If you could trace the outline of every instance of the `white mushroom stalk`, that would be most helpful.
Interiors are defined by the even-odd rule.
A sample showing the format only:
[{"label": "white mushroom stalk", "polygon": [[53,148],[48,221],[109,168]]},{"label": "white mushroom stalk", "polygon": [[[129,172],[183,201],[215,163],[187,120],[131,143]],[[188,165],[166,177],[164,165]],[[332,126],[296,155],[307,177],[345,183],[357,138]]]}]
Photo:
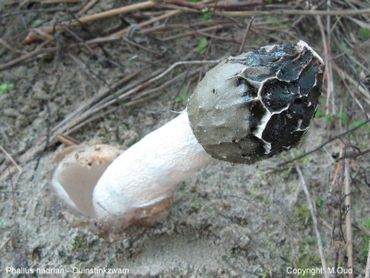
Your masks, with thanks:
[{"label": "white mushroom stalk", "polygon": [[88,146],[84,145],[66,149],[66,154],[62,153],[63,158],[54,171],[52,183],[55,192],[66,204],[83,215],[105,221],[118,221],[125,226],[132,224],[151,224],[166,216],[173,200],[176,185],[210,162],[211,158],[198,142],[193,133],[190,126],[187,112],[185,111],[163,126],[147,135],[120,155],[118,150],[113,147],[105,145]]},{"label": "white mushroom stalk", "polygon": [[108,146],[101,145],[93,147],[80,146],[67,152],[59,163],[53,175],[52,184],[58,196],[72,208],[89,217],[104,221],[120,220],[123,226],[134,224],[151,224],[166,216],[172,203],[176,185],[210,162],[212,157],[231,162],[251,164],[259,160],[268,158],[284,150],[296,146],[309,127],[310,121],[317,109],[323,71],[323,62],[319,55],[304,42],[300,41],[296,44],[287,44],[267,46],[238,56],[228,58],[209,71],[198,85],[189,102],[188,109],[167,124],[149,134],[118,156],[118,151]]},{"label": "white mushroom stalk", "polygon": [[155,214],[160,218],[161,213],[166,213],[165,207],[171,205],[176,185],[195,173],[199,168],[203,167],[210,162],[211,158],[205,151],[194,136],[189,123],[187,112],[185,111],[174,119],[146,136],[120,155],[106,170],[96,185],[93,195],[93,203],[98,218],[124,218],[125,223],[138,222],[152,222]]}]

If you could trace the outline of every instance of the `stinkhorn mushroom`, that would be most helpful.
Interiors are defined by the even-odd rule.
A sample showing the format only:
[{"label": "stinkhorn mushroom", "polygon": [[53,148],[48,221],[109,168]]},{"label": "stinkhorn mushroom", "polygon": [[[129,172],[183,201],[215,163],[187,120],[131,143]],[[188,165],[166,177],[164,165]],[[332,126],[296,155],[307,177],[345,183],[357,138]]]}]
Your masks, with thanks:
[{"label": "stinkhorn mushroom", "polygon": [[281,44],[271,45],[234,57],[229,57],[208,72],[199,84],[189,102],[187,109],[174,119],[145,137],[118,156],[118,151],[108,146],[78,147],[70,151],[59,163],[53,175],[52,184],[58,196],[73,208],[86,216],[107,221],[120,220],[124,225],[153,223],[165,216],[172,202],[176,185],[210,162],[212,157],[230,162],[250,164],[294,147],[306,132],[318,106],[323,72],[323,62],[319,55],[302,40],[295,44]]}]

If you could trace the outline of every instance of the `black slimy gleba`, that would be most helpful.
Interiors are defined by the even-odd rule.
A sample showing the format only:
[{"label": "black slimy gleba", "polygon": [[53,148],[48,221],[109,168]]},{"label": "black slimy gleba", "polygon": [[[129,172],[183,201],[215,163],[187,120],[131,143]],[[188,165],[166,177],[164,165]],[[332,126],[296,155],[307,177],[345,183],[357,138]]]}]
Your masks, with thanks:
[{"label": "black slimy gleba", "polygon": [[300,41],[296,44],[280,44],[262,47],[255,51],[248,52],[236,57],[231,57],[225,60],[209,71],[198,85],[189,102],[188,111],[191,126],[195,136],[208,154],[215,158],[238,163],[250,163],[270,157],[284,150],[296,146],[307,130],[311,119],[316,111],[320,94],[324,66],[321,57],[304,42]]}]

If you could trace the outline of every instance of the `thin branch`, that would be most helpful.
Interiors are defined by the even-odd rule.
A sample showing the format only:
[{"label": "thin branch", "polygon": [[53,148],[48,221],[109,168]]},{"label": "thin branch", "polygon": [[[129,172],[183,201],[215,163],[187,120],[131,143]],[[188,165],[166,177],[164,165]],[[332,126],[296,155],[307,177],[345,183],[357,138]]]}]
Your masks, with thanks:
[{"label": "thin branch", "polygon": [[78,13],[78,15],[84,14],[85,13],[95,5],[99,0],[90,0]]},{"label": "thin branch", "polygon": [[308,151],[303,154],[296,157],[290,160],[288,160],[277,165],[273,168],[279,168],[288,164],[294,162],[303,158],[321,149],[330,143],[338,139],[351,133],[364,126],[370,122],[370,119],[368,119],[356,126],[343,132],[338,134],[333,137],[329,138],[328,140],[316,147]]},{"label": "thin branch", "polygon": [[52,4],[67,3],[72,4],[81,2],[81,0],[46,0],[42,1],[38,1],[42,4]]},{"label": "thin branch", "polygon": [[365,87],[358,81],[357,81],[353,78],[345,71],[339,67],[336,63],[333,63],[333,67],[337,72],[342,79],[346,79],[363,95],[365,100],[369,105],[370,103],[370,94],[369,90]]},{"label": "thin branch", "polygon": [[352,92],[352,90],[349,86],[349,85],[343,77],[342,80],[342,81],[348,92],[354,100],[355,102],[358,106],[365,116],[366,118],[367,116],[368,118],[367,113],[364,108],[362,104],[358,98],[356,96],[354,92]]},{"label": "thin branch", "polygon": [[40,31],[47,34],[52,34],[62,29],[64,24],[71,27],[97,20],[108,18],[113,16],[127,13],[138,10],[150,8],[154,7],[157,4],[153,1],[147,1],[122,7],[98,13],[91,15],[84,16],[70,21],[65,21],[56,26],[51,26],[41,27],[33,30],[27,35],[25,39],[25,43],[31,43],[35,42],[38,38],[36,32]]},{"label": "thin branch", "polygon": [[0,45],[1,45],[5,48],[6,48],[13,53],[17,53],[16,54],[23,52],[22,51],[14,49],[12,46],[1,38],[0,39]]},{"label": "thin branch", "polygon": [[81,143],[76,139],[68,135],[59,134],[61,135],[57,135],[57,140],[63,144],[67,146],[78,145]]},{"label": "thin branch", "polygon": [[[130,74],[126,74],[125,77],[118,82],[112,86],[110,86],[106,89],[99,91],[99,93],[95,95],[91,98],[80,104],[78,108],[68,115],[52,129],[52,133],[56,134],[57,133],[59,128],[67,123],[84,111],[109,95],[119,88],[123,87],[126,83],[130,81],[140,73],[140,71],[137,71]],[[63,132],[58,132],[61,133]]]},{"label": "thin branch", "polygon": [[234,25],[232,24],[218,24],[220,25],[216,25],[203,28],[199,29],[192,30],[187,32],[180,33],[173,35],[160,39],[162,42],[166,42],[172,40],[181,38],[186,36],[190,36],[201,32],[205,32],[208,31],[221,29],[230,26]]},{"label": "thin branch", "polygon": [[143,50],[152,54],[158,57],[160,57],[163,55],[157,51],[154,50],[150,48],[144,46],[128,38],[124,37],[123,36],[123,41],[124,41],[129,44],[137,47],[143,49]]},{"label": "thin branch", "polygon": [[93,112],[95,113],[115,103],[119,100],[126,100],[128,97],[141,90],[150,84],[160,79],[166,75],[179,65],[210,64],[214,64],[219,62],[221,60],[195,60],[193,61],[179,61],[173,64],[165,70],[152,78],[144,82],[143,82],[131,89],[126,91],[117,97],[108,101],[105,102],[95,108],[94,108]]},{"label": "thin branch", "polygon": [[254,21],[255,17],[253,15],[249,21],[244,35],[242,40],[242,44],[240,46],[239,50],[239,54],[243,53],[243,52],[245,48],[246,43],[249,32]]},{"label": "thin branch", "polygon": [[3,236],[5,239],[1,245],[0,246],[0,250],[3,249],[4,246],[10,241],[11,237],[10,235],[12,234],[10,233],[5,236],[6,237]]},{"label": "thin branch", "polygon": [[168,4],[176,6],[199,10],[210,8],[215,9],[229,10],[238,9],[245,7],[248,7],[260,5],[264,4],[264,0],[256,0],[242,1],[234,3],[230,1],[217,1],[214,3],[192,3],[191,1],[175,0],[161,0],[160,2],[164,4]]},{"label": "thin branch", "polygon": [[57,47],[45,48],[42,47],[49,43],[50,42],[46,41],[41,44],[34,50],[15,59],[8,62],[4,64],[0,64],[0,71],[7,69],[16,65],[20,63],[30,59],[38,56],[38,55],[56,51]]},{"label": "thin branch", "polygon": [[[53,13],[60,12],[64,12],[67,10],[64,8],[48,8],[44,9],[37,9],[21,10],[15,11],[17,12],[4,13],[0,15],[0,19],[18,15],[28,14],[33,13],[31,14],[42,13]],[[73,12],[72,9],[67,9],[71,12]]]},{"label": "thin branch", "polygon": [[365,278],[370,278],[370,241],[369,239],[368,248],[368,254],[367,263],[365,271]]},{"label": "thin branch", "polygon": [[[328,37],[326,36],[323,24],[320,16],[316,16],[316,20],[318,24],[320,31],[321,34],[324,51],[325,65],[325,71],[327,87],[326,115],[330,114],[328,113],[335,114],[334,89],[334,83],[333,76],[332,61],[331,52],[330,41],[329,36],[330,38],[330,34],[326,34],[328,35]],[[330,105],[332,109],[330,112]]]},{"label": "thin branch", "polygon": [[[98,38],[92,39],[86,42],[88,45],[94,44],[107,42],[111,42],[117,40],[119,40],[128,33],[129,27],[128,27],[114,33],[105,37]],[[138,27],[141,28],[163,19],[166,19],[175,15],[179,14],[181,12],[178,10],[172,10],[168,12],[167,12],[162,15],[153,18],[138,24]]]},{"label": "thin branch", "polygon": [[297,164],[295,167],[300,179],[301,188],[302,187],[306,196],[307,201],[310,211],[313,223],[317,241],[317,244],[320,256],[322,266],[323,270],[323,274],[325,278],[329,278],[327,271],[328,270],[324,254],[322,241],[320,232],[319,231],[319,224],[316,217],[317,213],[309,191],[306,184],[304,177],[300,168]]},{"label": "thin branch", "polygon": [[[344,199],[346,210],[345,220],[346,234],[346,251],[348,260],[347,263],[347,267],[352,270],[353,270],[353,246],[352,227],[351,206],[351,195],[350,174],[349,163],[348,159],[344,159],[344,187],[345,201]],[[350,278],[353,278],[353,271],[350,271],[348,275],[349,275]]]},{"label": "thin branch", "polygon": [[257,16],[282,15],[294,15],[317,16],[347,16],[362,15],[366,15],[370,14],[370,8],[365,9],[353,9],[331,10],[301,10],[295,9],[289,10],[275,9],[271,10],[249,11],[229,11],[215,12],[216,14],[224,16],[237,17]]},{"label": "thin branch", "polygon": [[355,151],[347,153],[347,152],[342,156],[338,158],[337,157],[337,161],[341,161],[340,160],[348,158],[349,159],[355,159],[360,156],[362,156],[366,154],[370,153],[370,149],[365,149],[367,150],[361,151],[361,150],[356,148]]},{"label": "thin branch", "polygon": [[17,169],[20,174],[22,172],[22,168],[18,165],[11,155],[0,145],[0,149],[6,156],[9,160]]},{"label": "thin branch", "polygon": [[[330,199],[330,205],[332,217],[332,226],[331,231],[333,247],[334,247],[333,258],[333,263],[334,269],[338,269],[341,251],[344,246],[344,241],[345,241],[342,229],[342,191],[341,182],[343,165],[343,161],[338,161],[335,167],[331,184],[329,193]],[[343,154],[344,150],[342,147],[340,151],[340,156],[344,155]],[[338,275],[334,276],[338,278]]]}]

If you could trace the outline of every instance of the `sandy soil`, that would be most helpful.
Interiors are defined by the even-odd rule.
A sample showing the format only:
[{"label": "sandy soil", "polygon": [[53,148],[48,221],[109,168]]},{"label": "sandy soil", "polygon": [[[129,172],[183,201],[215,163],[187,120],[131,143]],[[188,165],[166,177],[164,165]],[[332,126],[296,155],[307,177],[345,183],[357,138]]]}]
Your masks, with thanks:
[{"label": "sandy soil", "polygon": [[[287,277],[287,267],[313,268],[321,265],[308,206],[295,169],[289,166],[281,170],[269,170],[279,163],[315,146],[337,132],[327,127],[323,117],[315,120],[308,135],[299,149],[253,165],[236,165],[216,160],[180,185],[168,218],[153,227],[135,229],[129,232],[123,232],[112,241],[94,234],[91,225],[84,225],[77,221],[60,202],[51,196],[49,180],[53,167],[52,160],[63,145],[54,144],[25,164],[21,164],[22,173],[9,175],[0,184],[0,274],[8,267],[21,268],[63,268],[67,270],[105,267],[115,269],[128,267],[130,275],[159,274],[164,277],[180,276],[237,277]],[[236,53],[239,45],[232,42],[213,41],[205,57],[197,52],[197,36],[190,36],[164,43],[159,40],[163,35],[136,35],[134,41],[163,54],[159,58],[150,52],[123,42],[117,42],[93,49],[99,54],[94,56],[85,49],[63,51],[63,45],[73,39],[60,37],[61,51],[1,72],[0,83],[11,82],[15,88],[0,96],[0,144],[16,159],[31,148],[40,136],[47,136],[50,129],[101,89],[138,69],[146,68],[140,75],[148,74],[158,68],[164,68],[177,60],[218,58]],[[168,87],[156,98],[132,107],[118,105],[115,111],[84,126],[70,135],[82,142],[98,141],[119,146],[124,149],[172,118],[185,107],[186,102],[179,98],[184,92],[189,95],[197,80],[197,76],[189,80],[183,80]],[[331,234],[332,216],[332,203],[331,184],[336,163],[333,158],[340,150],[339,142],[335,142],[299,162],[308,186],[318,209],[322,236],[327,261],[331,264],[334,245]],[[351,162],[353,196],[352,218],[358,228],[354,228],[355,275],[363,275],[366,261],[365,250],[370,228],[366,226],[370,213],[368,203],[370,192],[368,183],[370,158],[367,154]],[[29,50],[35,46],[22,46],[21,42],[28,29],[27,25],[38,19],[47,20],[51,16],[40,13],[26,13],[21,17],[1,18],[0,36],[3,40],[14,43],[14,48]],[[272,37],[262,36],[258,39],[252,33],[248,49],[274,41]],[[91,26],[95,33],[123,24],[120,18],[108,21],[103,30],[101,26]],[[236,28],[222,31],[216,34],[240,40],[243,34]],[[19,54],[1,49],[0,63],[14,59]],[[355,134],[365,142],[370,138],[366,129]],[[112,7],[112,1],[106,1],[103,5],[95,7],[92,12]],[[7,167],[12,165],[0,152],[0,164]],[[181,22],[188,19],[180,17],[171,22]],[[58,12],[54,17],[63,16],[63,12]],[[280,40],[287,39],[282,34]],[[114,66],[110,60],[118,62]]]}]

